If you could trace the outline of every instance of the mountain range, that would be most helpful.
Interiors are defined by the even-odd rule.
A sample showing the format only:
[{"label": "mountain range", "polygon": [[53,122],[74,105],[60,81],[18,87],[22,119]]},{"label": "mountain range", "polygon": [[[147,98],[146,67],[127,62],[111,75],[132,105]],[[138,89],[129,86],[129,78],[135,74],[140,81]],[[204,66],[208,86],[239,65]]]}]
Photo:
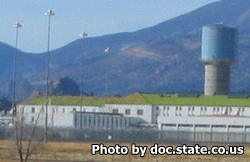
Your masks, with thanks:
[{"label": "mountain range", "polygon": [[[200,59],[201,47],[201,28],[206,25],[221,23],[238,28],[238,51],[231,69],[231,92],[236,93],[250,93],[250,68],[249,64],[250,56],[250,0],[222,0],[202,7],[191,12],[163,22],[154,26],[139,30],[134,32],[120,33],[96,37],[80,39],[74,41],[62,47],[50,52],[50,80],[57,80],[64,77],[68,77],[74,80],[80,85],[81,79],[81,56],[84,55],[83,64],[83,91],[88,94],[103,95],[121,95],[136,92],[156,92],[160,93],[167,92],[203,92],[204,72],[204,66]],[[46,77],[45,67],[46,61],[46,52],[38,54],[26,53],[18,50],[17,63],[17,94],[20,100],[24,100],[28,98],[32,91],[45,89]],[[12,74],[13,60],[15,49],[4,43],[0,43],[0,94],[4,97],[10,98],[12,90]],[[104,51],[108,46],[111,50],[108,52]]]}]

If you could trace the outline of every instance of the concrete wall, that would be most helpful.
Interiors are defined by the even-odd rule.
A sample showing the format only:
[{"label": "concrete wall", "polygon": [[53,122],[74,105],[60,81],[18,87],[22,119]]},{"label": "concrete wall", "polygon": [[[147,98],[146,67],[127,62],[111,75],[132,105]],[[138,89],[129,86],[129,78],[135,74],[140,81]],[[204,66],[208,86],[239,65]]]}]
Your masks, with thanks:
[{"label": "concrete wall", "polygon": [[[85,106],[82,107],[82,112],[83,114],[81,118],[78,114],[77,118],[73,115],[77,112],[80,112],[80,106],[56,106],[50,105],[52,106],[48,106],[48,126],[63,127],[75,127],[75,125],[81,126],[84,125],[87,127],[91,127],[95,126],[97,127],[101,126],[110,127],[121,127],[129,125],[147,124],[152,122],[156,123],[157,121],[156,115],[152,116],[153,113],[151,105],[106,105],[105,107]],[[18,115],[23,117],[25,124],[34,124],[38,118],[37,126],[45,126],[45,106],[39,105],[18,105],[17,111]],[[121,114],[125,117],[114,116],[114,114]],[[101,115],[97,113],[109,113],[109,115]],[[105,123],[98,125],[100,120],[104,121]],[[82,121],[83,123],[75,123],[76,119],[78,122]],[[92,113],[92,115],[88,114],[87,113]],[[126,123],[120,123],[124,121]],[[112,123],[118,123],[116,124],[110,124]],[[86,113],[85,116],[84,112]]]},{"label": "concrete wall", "polygon": [[74,125],[74,112],[72,113],[62,114],[58,114],[58,113],[53,115],[52,124],[51,122],[52,126],[53,127],[72,127],[73,129]]},{"label": "concrete wall", "polygon": [[[75,112],[80,110],[80,106],[56,106],[50,105],[52,106],[48,106],[48,126],[68,127],[72,127],[74,126],[73,119],[73,115]],[[37,125],[40,126],[45,126],[45,106],[43,105],[18,105],[17,110],[17,114],[18,116],[22,116],[24,119],[25,124],[34,124],[38,119]],[[99,107],[89,106],[84,106],[83,105],[82,110],[86,112],[98,112],[100,108]]]},{"label": "concrete wall", "polygon": [[179,116],[180,117],[185,116],[189,116],[208,115],[228,115],[245,116],[249,116],[250,118],[250,107],[230,107],[212,106],[164,106],[160,105],[162,106],[158,106],[159,110],[157,112],[158,115],[168,117],[168,116],[173,117]]},{"label": "concrete wall", "polygon": [[107,129],[118,128],[123,128],[137,126],[145,121],[141,120],[143,119],[132,117],[126,117],[122,115],[118,114],[100,113],[86,113],[76,112],[74,115],[74,126],[77,128],[103,128]]},{"label": "concrete wall", "polygon": [[12,121],[12,117],[10,116],[0,116],[0,126],[7,126],[11,125]]},{"label": "concrete wall", "polygon": [[[155,117],[154,107],[151,105],[134,105],[116,104],[106,104],[104,109],[106,109],[106,111],[104,112],[113,113],[115,110],[115,112],[123,114],[124,116],[131,117],[137,117],[142,119],[148,123],[151,124],[156,124],[157,121]],[[126,113],[126,111],[129,112],[131,113]]]},{"label": "concrete wall", "polygon": [[177,130],[187,131],[200,132],[241,132],[250,131],[250,117],[235,116],[223,115],[225,116],[217,115],[214,115],[210,116],[195,116],[175,117],[158,117],[158,129]]}]

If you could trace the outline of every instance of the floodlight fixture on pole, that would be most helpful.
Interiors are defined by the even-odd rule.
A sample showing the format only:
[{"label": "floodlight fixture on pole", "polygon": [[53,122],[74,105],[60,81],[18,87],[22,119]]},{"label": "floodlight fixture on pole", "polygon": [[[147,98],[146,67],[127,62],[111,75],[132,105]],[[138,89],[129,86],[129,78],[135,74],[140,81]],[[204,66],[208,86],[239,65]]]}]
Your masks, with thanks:
[{"label": "floodlight fixture on pole", "polygon": [[[84,64],[83,66],[84,62],[84,48],[82,43],[81,60],[80,58],[81,63],[80,61],[81,69],[80,68],[81,72],[80,88],[80,112],[82,112],[83,100],[83,73],[84,67],[83,69]],[[89,35],[85,32],[81,32],[80,35],[81,38],[83,39]],[[82,123],[82,121],[79,122]],[[82,41],[83,43],[83,40]]]},{"label": "floodlight fixture on pole", "polygon": [[49,20],[48,18],[48,32],[47,47],[47,51],[46,68],[46,98],[45,115],[45,127],[44,142],[47,142],[48,132],[48,105],[50,93],[49,92],[49,76],[50,78],[49,71],[50,54],[50,28],[51,20],[51,16],[53,16],[56,14],[51,10],[49,10],[44,13],[45,16],[48,16]]},{"label": "floodlight fixture on pole", "polygon": [[16,114],[16,63],[18,48],[17,50],[18,40],[18,29],[22,27],[22,25],[18,22],[17,22],[12,26],[16,28],[16,33],[15,37],[16,35],[15,42],[15,51],[13,65],[13,80],[12,95],[12,125],[14,122],[14,117]]},{"label": "floodlight fixture on pole", "polygon": [[82,32],[79,34],[81,38],[87,37],[89,35],[85,32]]},{"label": "floodlight fixture on pole", "polygon": [[110,47],[107,47],[104,51],[105,53],[109,53],[110,51]]}]

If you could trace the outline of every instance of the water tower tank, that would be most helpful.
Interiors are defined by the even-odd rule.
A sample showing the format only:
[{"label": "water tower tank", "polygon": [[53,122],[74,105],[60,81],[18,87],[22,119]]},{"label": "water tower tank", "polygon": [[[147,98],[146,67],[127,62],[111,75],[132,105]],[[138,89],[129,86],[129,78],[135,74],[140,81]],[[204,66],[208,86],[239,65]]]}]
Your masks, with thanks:
[{"label": "water tower tank", "polygon": [[230,72],[230,66],[233,62],[235,57],[235,53],[237,49],[237,29],[221,24],[215,24],[217,25],[204,26],[202,30],[202,54],[201,58],[205,66],[205,80],[204,91],[205,95],[224,94],[229,94]]},{"label": "water tower tank", "polygon": [[232,28],[222,24],[217,24],[219,25],[204,26],[202,32],[202,59],[204,62],[211,61],[217,61],[215,62],[226,61],[233,62],[235,54],[236,48],[236,42],[237,30],[234,28]]}]

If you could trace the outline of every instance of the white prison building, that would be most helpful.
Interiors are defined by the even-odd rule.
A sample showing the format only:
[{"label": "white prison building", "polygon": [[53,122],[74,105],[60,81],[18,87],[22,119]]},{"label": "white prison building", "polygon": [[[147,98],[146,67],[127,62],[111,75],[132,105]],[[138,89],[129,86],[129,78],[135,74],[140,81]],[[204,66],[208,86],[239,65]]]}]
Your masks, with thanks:
[{"label": "white prison building", "polygon": [[[51,101],[48,107],[48,126],[55,127],[82,127],[87,128],[91,127],[112,128],[119,128],[132,127],[139,126],[143,124],[156,124],[157,120],[156,115],[152,116],[155,112],[153,106],[149,104],[137,104],[131,105],[118,104],[118,100],[122,100],[120,98],[85,97],[83,100],[84,103],[81,108],[79,105],[80,102],[79,97],[59,97],[53,96],[55,97],[51,97]],[[37,122],[37,126],[45,126],[45,105],[43,104],[45,100],[40,98],[37,98],[24,104],[18,105],[17,110],[18,115],[23,117],[24,123],[29,124],[34,124]],[[66,102],[73,99],[73,104]],[[66,105],[61,105],[63,101]]]},{"label": "white prison building", "polygon": [[[171,95],[167,94],[158,94],[136,93],[121,97],[84,97],[82,109],[80,106],[80,98],[78,97],[57,96],[51,97],[51,103],[48,107],[48,120],[49,126],[58,127],[81,127],[86,128],[90,127],[111,128],[122,128],[134,126],[151,126],[158,127],[158,129],[169,130],[201,131],[232,132],[250,131],[250,100],[248,96],[241,98],[226,96],[182,96],[175,94]],[[39,116],[38,125],[44,126],[45,120],[44,104],[45,100],[44,98],[37,98],[18,106],[18,114],[23,116],[26,124],[34,124],[36,120]]]}]

